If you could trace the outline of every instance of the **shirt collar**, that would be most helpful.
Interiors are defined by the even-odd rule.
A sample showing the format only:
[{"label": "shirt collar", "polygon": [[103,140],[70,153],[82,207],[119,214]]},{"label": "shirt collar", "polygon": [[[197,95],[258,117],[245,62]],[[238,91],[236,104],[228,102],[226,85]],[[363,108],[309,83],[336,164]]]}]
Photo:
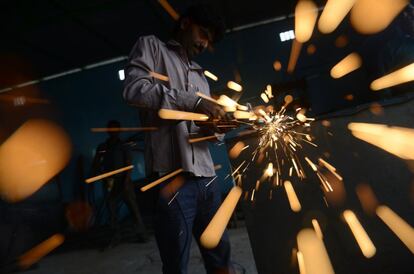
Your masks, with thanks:
[{"label": "shirt collar", "polygon": [[[173,39],[170,39],[167,43],[167,47],[168,47],[178,52],[181,57],[185,60],[187,60],[187,55],[184,50],[181,44],[177,41]],[[202,70],[202,67],[195,62],[191,60],[190,63],[190,69],[197,70]]]}]

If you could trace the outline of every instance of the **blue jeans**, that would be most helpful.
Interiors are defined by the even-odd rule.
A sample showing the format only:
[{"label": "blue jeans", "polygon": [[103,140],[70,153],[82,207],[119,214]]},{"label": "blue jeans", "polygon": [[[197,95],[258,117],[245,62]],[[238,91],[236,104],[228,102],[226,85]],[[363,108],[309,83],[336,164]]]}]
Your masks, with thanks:
[{"label": "blue jeans", "polygon": [[172,196],[166,197],[160,194],[158,199],[155,220],[155,234],[163,265],[163,274],[186,274],[189,258],[192,235],[194,235],[201,252],[206,270],[208,274],[234,273],[230,261],[230,245],[227,232],[225,232],[218,246],[213,249],[206,249],[201,246],[199,240],[201,235],[219,207],[221,203],[221,191],[217,179],[207,186],[206,185],[214,178],[186,177],[185,181],[182,186],[178,189],[178,193],[172,201]]}]

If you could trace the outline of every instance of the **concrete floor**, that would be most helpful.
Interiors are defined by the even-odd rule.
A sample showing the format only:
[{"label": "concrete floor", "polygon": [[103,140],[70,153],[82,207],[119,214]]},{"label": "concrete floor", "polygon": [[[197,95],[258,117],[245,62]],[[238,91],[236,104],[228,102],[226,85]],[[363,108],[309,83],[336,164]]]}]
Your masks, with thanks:
[{"label": "concrete floor", "polygon": [[[110,274],[130,274],[134,273],[145,274],[154,274],[161,273],[161,263],[154,237],[151,237],[150,241],[144,244],[125,243],[103,252],[95,249],[90,249],[76,250],[52,255],[45,258],[39,262],[36,269],[24,272],[30,274]],[[253,274],[257,273],[246,228],[229,229],[229,234],[232,247],[232,260],[238,273],[242,273]],[[201,257],[197,246],[193,240],[188,271],[189,274],[194,274],[205,273]]]}]

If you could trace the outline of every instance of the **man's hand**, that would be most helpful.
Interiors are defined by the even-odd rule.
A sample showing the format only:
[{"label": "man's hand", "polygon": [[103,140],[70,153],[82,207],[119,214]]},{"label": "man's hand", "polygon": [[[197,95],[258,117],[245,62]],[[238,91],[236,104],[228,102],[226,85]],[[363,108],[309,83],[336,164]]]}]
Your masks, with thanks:
[{"label": "man's hand", "polygon": [[224,110],[221,106],[210,101],[202,98],[200,98],[195,107],[195,112],[205,114],[211,118],[209,119],[211,119],[227,120],[226,113]]}]

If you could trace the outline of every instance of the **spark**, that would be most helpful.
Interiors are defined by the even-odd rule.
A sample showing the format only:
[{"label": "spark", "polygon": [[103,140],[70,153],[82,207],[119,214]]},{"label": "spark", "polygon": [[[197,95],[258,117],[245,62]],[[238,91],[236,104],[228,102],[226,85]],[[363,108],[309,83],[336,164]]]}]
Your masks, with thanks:
[{"label": "spark", "polygon": [[311,167],[315,172],[318,171],[318,170],[315,164],[307,157],[305,157],[305,159]]},{"label": "spark", "polygon": [[175,176],[183,171],[183,169],[181,168],[168,174],[162,177],[147,185],[141,188],[140,190],[143,192],[147,191],[147,190],[152,188],[170,178]]},{"label": "spark", "polygon": [[218,170],[222,168],[222,165],[219,164],[214,166],[214,170]]},{"label": "spark", "polygon": [[160,109],[158,113],[160,118],[170,120],[186,120],[201,121],[205,121],[209,119],[207,115],[196,113],[182,111],[167,109]]},{"label": "spark", "polygon": [[374,256],[376,252],[376,249],[374,245],[366,232],[354,213],[350,210],[346,210],[343,212],[343,216],[345,220],[349,226],[361,250],[363,254],[366,258],[370,258]]},{"label": "spark", "polygon": [[267,85],[266,88],[265,93],[268,97],[270,99],[274,97],[272,91],[272,87],[271,85]]},{"label": "spark", "polygon": [[318,238],[322,240],[323,238],[323,234],[319,224],[317,220],[316,219],[312,219],[312,224],[314,228],[315,232],[318,237]]},{"label": "spark", "polygon": [[375,91],[383,89],[414,80],[414,63],[411,64],[400,69],[375,80],[371,83],[370,88]]},{"label": "spark", "polygon": [[319,30],[323,33],[330,33],[334,31],[352,8],[356,1],[357,0],[328,0],[321,15],[319,20],[318,25]]},{"label": "spark", "polygon": [[214,180],[218,178],[218,176],[215,176],[213,179],[208,182],[205,186],[208,187]]},{"label": "spark", "polygon": [[149,74],[150,76],[162,81],[168,82],[169,81],[169,77],[167,76],[156,72],[150,71]]},{"label": "spark", "polygon": [[89,178],[85,180],[86,183],[90,183],[106,178],[114,175],[117,174],[133,169],[134,166],[132,165],[130,165],[119,169],[104,173],[104,174],[99,175]]},{"label": "spark", "polygon": [[296,252],[299,268],[300,274],[306,274],[305,266],[304,261],[303,255],[302,252],[298,251]]},{"label": "spark", "polygon": [[312,229],[303,229],[298,233],[297,238],[297,242],[299,251],[303,254],[304,263],[306,274],[334,274],[334,271],[324,244],[323,242]]},{"label": "spark", "polygon": [[160,4],[172,18],[176,21],[178,20],[180,16],[175,10],[168,2],[167,0],[158,0],[158,1]]},{"label": "spark", "polygon": [[172,203],[179,193],[178,190],[168,203],[168,205],[169,207],[171,203]]},{"label": "spark", "polygon": [[209,71],[205,70],[204,73],[204,75],[211,79],[215,81],[218,81],[218,77]]},{"label": "spark", "polygon": [[15,202],[23,200],[33,194],[49,181],[64,168],[70,159],[72,151],[72,145],[69,137],[65,131],[58,125],[50,121],[42,119],[30,119],[22,125],[9,137],[0,145],[0,195],[5,200],[9,202]]},{"label": "spark", "polygon": [[215,248],[219,243],[222,236],[229,221],[239,200],[242,193],[242,189],[238,186],[234,186],[229,193],[202,234],[200,238],[200,243],[205,247],[209,249]]},{"label": "spark", "polygon": [[295,69],[300,53],[302,47],[302,43],[298,42],[295,38],[295,40],[293,40],[292,46],[288,63],[287,72],[292,74]]},{"label": "spark", "polygon": [[340,78],[361,67],[362,61],[360,56],[356,53],[351,53],[344,58],[333,67],[330,72],[331,77],[336,79]]},{"label": "spark", "polygon": [[242,90],[242,86],[239,84],[233,81],[229,81],[227,84],[227,86],[228,88],[238,92],[241,92]]},{"label": "spark", "polygon": [[232,176],[234,176],[234,173],[235,175],[244,164],[246,161],[243,161],[233,172],[231,175]]},{"label": "spark", "polygon": [[261,97],[262,99],[265,103],[269,103],[269,98],[268,97],[265,93],[261,93]]},{"label": "spark", "polygon": [[389,126],[381,124],[359,123],[349,123],[348,126],[352,133],[355,137],[367,142],[403,159],[410,160],[414,160],[414,145],[412,141],[414,137],[414,129],[408,128]]},{"label": "spark", "polygon": [[320,163],[324,165],[331,173],[341,181],[343,181],[343,178],[336,172],[336,168],[321,158],[318,159]]},{"label": "spark", "polygon": [[26,269],[38,261],[63,243],[65,238],[62,234],[55,234],[49,238],[25,253],[18,258],[18,262],[19,266],[23,269]]},{"label": "spark", "polygon": [[243,111],[235,111],[233,114],[233,116],[237,119],[249,119],[249,120],[254,118],[255,117],[254,113]]},{"label": "spark", "polygon": [[242,151],[243,150],[244,150],[246,146],[245,145],[243,142],[239,141],[230,149],[229,154],[230,158],[232,158],[234,159],[238,157]]},{"label": "spark", "polygon": [[274,173],[273,165],[274,164],[270,162],[268,165],[267,170],[266,168],[265,175],[268,177],[272,177]]},{"label": "spark", "polygon": [[253,202],[255,194],[256,189],[253,189],[252,192],[251,197],[250,201],[251,199],[251,202]]},{"label": "spark", "polygon": [[210,135],[212,136],[208,136],[196,138],[190,138],[189,141],[190,144],[204,141],[208,140],[212,140],[217,139],[217,136],[215,135]]},{"label": "spark", "polygon": [[217,104],[219,104],[219,102],[213,98],[207,95],[202,93],[203,92],[196,92],[196,96],[197,95],[202,98]]},{"label": "spark", "polygon": [[412,226],[411,226],[399,216],[395,212],[385,205],[380,205],[376,210],[376,212],[379,217],[397,236],[408,248],[414,255],[414,230]]},{"label": "spark", "polygon": [[158,129],[157,127],[140,127],[124,128],[120,128],[114,127],[116,128],[91,128],[91,132],[129,132],[150,131],[154,131]]},{"label": "spark", "polygon": [[317,19],[318,13],[317,7],[313,1],[309,0],[300,0],[296,6],[295,11],[295,33],[297,41],[301,43],[305,43],[311,38],[315,24]]},{"label": "spark", "polygon": [[301,205],[296,194],[294,189],[290,181],[285,181],[284,184],[285,189],[288,199],[290,207],[294,212],[299,212],[301,209]]}]

